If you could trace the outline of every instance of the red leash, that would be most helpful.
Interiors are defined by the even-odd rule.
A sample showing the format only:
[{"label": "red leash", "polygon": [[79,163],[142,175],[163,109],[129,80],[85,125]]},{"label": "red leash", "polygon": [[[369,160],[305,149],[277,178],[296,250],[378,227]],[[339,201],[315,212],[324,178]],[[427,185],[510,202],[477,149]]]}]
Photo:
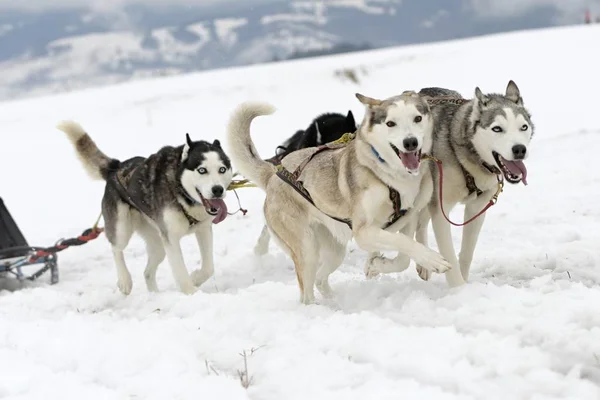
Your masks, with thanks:
[{"label": "red leash", "polygon": [[439,198],[440,208],[445,219],[451,224],[455,226],[463,226],[473,221],[484,213],[497,202],[499,194],[503,191],[503,187],[504,183],[500,175],[497,175],[498,183],[498,189],[492,197],[487,205],[477,214],[468,220],[460,224],[452,222],[446,214],[443,207],[443,171],[442,162],[438,159],[432,156],[426,155],[423,158],[431,160],[435,162],[438,168],[439,176]]}]

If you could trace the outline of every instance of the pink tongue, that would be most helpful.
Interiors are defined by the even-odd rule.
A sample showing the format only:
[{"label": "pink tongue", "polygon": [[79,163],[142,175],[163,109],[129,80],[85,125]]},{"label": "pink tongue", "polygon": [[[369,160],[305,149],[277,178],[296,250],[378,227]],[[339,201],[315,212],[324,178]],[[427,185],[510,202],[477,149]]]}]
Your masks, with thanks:
[{"label": "pink tongue", "polygon": [[217,224],[223,221],[227,216],[227,211],[228,211],[227,207],[225,203],[222,199],[211,199],[213,200],[208,200],[208,202],[212,208],[219,210],[213,221],[214,224]]},{"label": "pink tongue", "polygon": [[414,170],[418,169],[420,163],[419,160],[418,156],[416,152],[408,153],[400,152],[400,157],[403,164],[406,168],[410,170]]},{"label": "pink tongue", "polygon": [[522,177],[522,181],[524,185],[527,185],[527,170],[524,163],[520,160],[512,161],[503,160],[504,164],[509,170],[512,174],[517,176],[521,175]]}]

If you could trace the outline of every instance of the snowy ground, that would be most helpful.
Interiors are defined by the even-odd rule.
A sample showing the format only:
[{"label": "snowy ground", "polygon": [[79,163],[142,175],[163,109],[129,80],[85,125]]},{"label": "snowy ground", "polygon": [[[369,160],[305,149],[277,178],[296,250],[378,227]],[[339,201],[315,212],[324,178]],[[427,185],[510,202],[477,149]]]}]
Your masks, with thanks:
[{"label": "snowy ground", "polygon": [[[355,91],[380,98],[430,85],[450,86],[469,97],[477,84],[485,91],[503,91],[509,79],[517,81],[537,127],[529,161],[529,186],[508,187],[488,215],[476,253],[469,285],[450,291],[441,275],[423,283],[412,269],[370,281],[365,280],[362,270],[366,254],[353,244],[343,266],[331,276],[337,304],[301,306],[291,261],[275,248],[261,261],[251,251],[262,226],[262,192],[255,188],[239,191],[248,216],[235,215],[215,228],[216,276],[191,297],[178,293],[166,262],[158,272],[161,294],[148,294],[143,283],[144,248],[136,237],[125,254],[134,278],[133,294],[125,298],[116,289],[116,275],[106,238],[60,254],[61,282],[55,286],[46,285],[47,275],[38,284],[16,292],[0,291],[0,399],[274,399],[598,399],[600,395],[600,180],[592,151],[600,142],[598,107],[600,57],[597,50],[600,27],[581,27],[524,33],[213,72],[124,85],[0,105],[0,193],[32,245],[49,245],[61,237],[76,235],[92,224],[98,213],[103,184],[88,180],[63,133],[53,128],[60,119],[73,118],[82,123],[106,154],[119,158],[149,154],[164,144],[182,144],[186,132],[199,139],[223,138],[226,120],[237,103],[249,99],[268,100],[278,107],[278,113],[255,121],[254,136],[264,157],[273,154],[275,146],[323,111],[364,113],[354,95]],[[359,86],[334,78],[335,69],[365,66]],[[199,267],[199,254],[192,237],[183,242],[189,270]],[[243,368],[244,349],[252,382],[247,391],[240,384],[236,373]],[[458,246],[460,230],[453,231]]]}]

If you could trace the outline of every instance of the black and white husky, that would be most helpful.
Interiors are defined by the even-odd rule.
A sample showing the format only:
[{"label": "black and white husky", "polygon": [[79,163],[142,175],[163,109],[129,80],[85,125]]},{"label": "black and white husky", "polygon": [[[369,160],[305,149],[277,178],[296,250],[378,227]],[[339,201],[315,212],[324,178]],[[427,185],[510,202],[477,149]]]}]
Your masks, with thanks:
[{"label": "black and white husky", "polygon": [[[104,154],[80,125],[67,120],[56,127],[66,133],[86,171],[94,179],[104,179],[106,183],[102,204],[102,211],[105,223],[105,234],[111,244],[118,277],[117,286],[123,294],[128,295],[132,289],[132,279],[125,262],[124,251],[135,231],[145,240],[148,259],[144,273],[147,289],[153,292],[158,290],[156,279],[157,266],[167,257],[176,283],[183,293],[191,294],[214,274],[212,224],[221,223],[227,216],[227,207],[223,199],[232,178],[232,172],[230,160],[221,147],[220,142],[193,141],[186,134],[186,143],[177,147],[166,146],[148,157],[136,157],[123,161],[112,159]],[[192,233],[196,236],[201,253],[202,267],[190,275],[185,265],[180,245],[182,237]]]}]

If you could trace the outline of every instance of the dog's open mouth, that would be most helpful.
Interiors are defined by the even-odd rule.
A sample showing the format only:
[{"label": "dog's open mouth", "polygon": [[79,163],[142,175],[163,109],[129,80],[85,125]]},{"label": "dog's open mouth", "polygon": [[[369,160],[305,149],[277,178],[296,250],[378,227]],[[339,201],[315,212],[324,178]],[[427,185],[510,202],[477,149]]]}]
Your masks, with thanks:
[{"label": "dog's open mouth", "polygon": [[510,161],[505,159],[497,152],[493,151],[492,153],[495,160],[497,164],[504,176],[507,181],[514,184],[518,183],[522,181],[524,185],[527,185],[527,170],[525,165],[523,161],[519,160]]},{"label": "dog's open mouth", "polygon": [[222,222],[227,217],[228,213],[227,206],[223,199],[206,199],[198,190],[198,193],[202,200],[202,202],[208,214],[215,217],[212,222],[215,224]]},{"label": "dog's open mouth", "polygon": [[399,150],[396,146],[390,143],[391,146],[394,151],[401,160],[406,169],[410,171],[415,171],[419,169],[421,158],[421,150],[416,151],[412,152],[403,152]]}]

